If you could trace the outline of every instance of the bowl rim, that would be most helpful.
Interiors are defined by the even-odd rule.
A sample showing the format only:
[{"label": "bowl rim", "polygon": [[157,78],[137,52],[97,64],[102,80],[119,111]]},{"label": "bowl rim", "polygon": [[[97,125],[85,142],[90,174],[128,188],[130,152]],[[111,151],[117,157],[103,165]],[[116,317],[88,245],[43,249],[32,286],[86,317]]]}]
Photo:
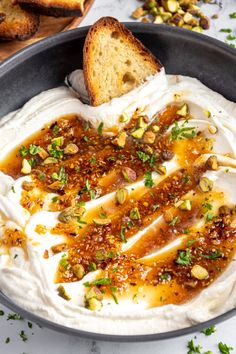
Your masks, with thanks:
[{"label": "bowl rim", "polygon": [[[0,291],[0,303],[7,307],[13,311],[19,313],[24,317],[52,330],[62,333],[75,336],[103,341],[118,342],[141,342],[163,340],[177,337],[193,333],[202,329],[224,321],[236,315],[236,307],[212,319],[187,327],[171,331],[151,334],[123,335],[119,335],[107,334],[85,331],[65,326],[46,319],[25,309],[18,305],[6,295]],[[53,47],[85,36],[90,26],[86,26],[57,34],[41,40],[19,51],[0,63],[0,78],[4,73],[10,71],[14,66],[23,62],[33,56],[38,54],[46,48],[49,49]],[[236,50],[228,45],[214,38],[184,29],[146,23],[123,22],[132,32],[147,34],[155,32],[164,33],[168,33],[174,37],[186,39],[198,43],[204,41],[206,45],[220,51],[224,54],[231,56],[236,60]]]}]

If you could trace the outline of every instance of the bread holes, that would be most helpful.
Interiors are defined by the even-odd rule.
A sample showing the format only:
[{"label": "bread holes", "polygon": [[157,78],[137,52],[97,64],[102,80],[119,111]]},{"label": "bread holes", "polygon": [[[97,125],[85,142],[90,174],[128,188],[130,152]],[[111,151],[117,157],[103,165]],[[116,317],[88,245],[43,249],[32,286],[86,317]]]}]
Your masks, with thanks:
[{"label": "bread holes", "polygon": [[126,72],[123,77],[122,80],[123,86],[128,89],[133,87],[135,84],[136,80],[135,78],[131,73],[127,72]]},{"label": "bread holes", "polygon": [[119,33],[117,31],[113,31],[111,34],[111,38],[115,39],[119,39]]}]

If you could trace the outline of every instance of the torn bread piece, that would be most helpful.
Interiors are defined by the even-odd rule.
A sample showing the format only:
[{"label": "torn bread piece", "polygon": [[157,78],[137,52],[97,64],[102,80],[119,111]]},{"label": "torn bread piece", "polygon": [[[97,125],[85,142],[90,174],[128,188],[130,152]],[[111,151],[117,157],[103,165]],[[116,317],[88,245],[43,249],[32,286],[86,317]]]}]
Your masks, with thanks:
[{"label": "torn bread piece", "polygon": [[[35,14],[26,11],[22,9],[19,5],[15,4],[14,0],[0,0],[0,38],[6,40],[15,40],[13,39],[23,40],[28,38],[34,35],[37,31],[39,27],[39,16]],[[4,20],[1,23],[1,18]],[[5,14],[2,17],[1,14]]]},{"label": "torn bread piece", "polygon": [[83,65],[85,81],[90,100],[91,106],[97,106],[109,101],[113,98],[118,97],[132,90],[137,87],[142,83],[150,76],[155,74],[160,71],[162,65],[146,47],[137,39],[133,35],[125,26],[115,19],[110,17],[104,17],[97,21],[90,29],[85,41],[83,56]]},{"label": "torn bread piece", "polygon": [[86,1],[87,0],[17,0],[17,3],[21,5],[22,8],[26,10],[30,10],[42,15],[57,17],[77,16],[81,16],[83,14],[84,10],[84,5]]}]

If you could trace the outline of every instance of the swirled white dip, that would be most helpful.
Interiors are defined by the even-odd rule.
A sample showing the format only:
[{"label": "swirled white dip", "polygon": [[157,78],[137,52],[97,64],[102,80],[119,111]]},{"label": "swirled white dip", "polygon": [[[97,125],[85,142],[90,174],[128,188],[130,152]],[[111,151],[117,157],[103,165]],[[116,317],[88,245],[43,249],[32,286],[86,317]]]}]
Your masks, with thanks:
[{"label": "swirled white dip", "polygon": [[[101,312],[93,312],[83,307],[84,282],[93,280],[98,272],[89,273],[81,281],[63,284],[71,298],[68,302],[58,297],[54,277],[61,253],[47,259],[43,257],[44,249],[63,241],[63,236],[47,233],[42,236],[35,231],[35,225],[43,223],[47,228],[56,225],[58,213],[47,211],[47,204],[45,200],[44,210],[31,215],[20,204],[22,180],[30,180],[30,176],[22,177],[15,181],[10,177],[0,172],[0,238],[6,228],[16,228],[26,232],[28,258],[26,258],[22,249],[15,247],[10,249],[10,254],[5,254],[0,248],[0,289],[16,303],[42,317],[58,323],[85,331],[101,333],[126,335],[135,334],[148,334],[173,330],[189,326],[196,323],[210,319],[231,309],[236,306],[236,263],[232,262],[223,274],[211,285],[190,301],[182,305],[167,305],[147,310],[145,298],[135,303],[132,299],[123,299],[118,305],[105,299]],[[66,87],[60,87],[44,92],[33,98],[21,108],[0,120],[0,159],[2,159],[16,146],[47,123],[62,115],[74,113],[96,126],[102,121],[105,127],[122,126],[118,119],[122,113],[132,114],[138,106],[145,107],[144,113],[151,117],[172,102],[186,102],[194,119],[188,122],[207,135],[207,128],[210,123],[218,128],[214,144],[214,152],[221,166],[217,171],[206,172],[204,176],[208,176],[215,181],[215,186],[224,191],[225,204],[236,204],[236,104],[228,101],[193,78],[180,76],[166,76],[163,68],[161,72],[133,91],[98,107],[92,107],[81,102],[76,93]],[[174,160],[166,163],[168,174],[178,168],[178,162]],[[87,203],[86,209],[113,196],[107,194],[102,200],[98,199]],[[126,249],[142,235],[138,234],[125,245]],[[73,77],[74,87],[78,87],[78,77]],[[205,115],[206,110],[212,113],[210,119]],[[166,246],[176,248],[176,243]],[[230,153],[231,158],[225,157],[225,153]],[[81,96],[86,100],[86,91]],[[158,175],[154,179],[158,183]],[[208,158],[203,155],[202,159]]]}]

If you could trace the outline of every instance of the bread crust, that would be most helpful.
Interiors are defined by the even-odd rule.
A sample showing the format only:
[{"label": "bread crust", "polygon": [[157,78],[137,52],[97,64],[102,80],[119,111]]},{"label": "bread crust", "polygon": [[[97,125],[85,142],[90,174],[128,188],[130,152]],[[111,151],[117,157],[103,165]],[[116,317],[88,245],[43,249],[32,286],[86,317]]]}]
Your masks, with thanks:
[{"label": "bread crust", "polygon": [[151,64],[156,72],[159,72],[162,66],[159,60],[145,47],[138,39],[134,37],[130,30],[129,30],[121,23],[113,17],[103,17],[96,22],[90,29],[86,37],[84,46],[83,51],[83,67],[84,73],[85,83],[88,93],[90,99],[90,103],[92,106],[96,106],[100,104],[97,99],[96,94],[93,89],[90,72],[92,69],[90,66],[90,60],[92,53],[92,47],[94,44],[94,37],[96,36],[96,32],[100,31],[101,29],[105,27],[112,31],[116,31],[124,38],[125,38],[136,47],[137,51]]},{"label": "bread crust", "polygon": [[79,2],[77,6],[70,6],[70,5],[67,0],[64,0],[64,5],[62,5],[56,0],[55,0],[53,5],[51,4],[47,4],[47,1],[43,0],[17,0],[17,3],[25,10],[32,11],[39,14],[46,16],[61,17],[78,17],[82,15],[84,10],[84,4],[86,0]]}]

